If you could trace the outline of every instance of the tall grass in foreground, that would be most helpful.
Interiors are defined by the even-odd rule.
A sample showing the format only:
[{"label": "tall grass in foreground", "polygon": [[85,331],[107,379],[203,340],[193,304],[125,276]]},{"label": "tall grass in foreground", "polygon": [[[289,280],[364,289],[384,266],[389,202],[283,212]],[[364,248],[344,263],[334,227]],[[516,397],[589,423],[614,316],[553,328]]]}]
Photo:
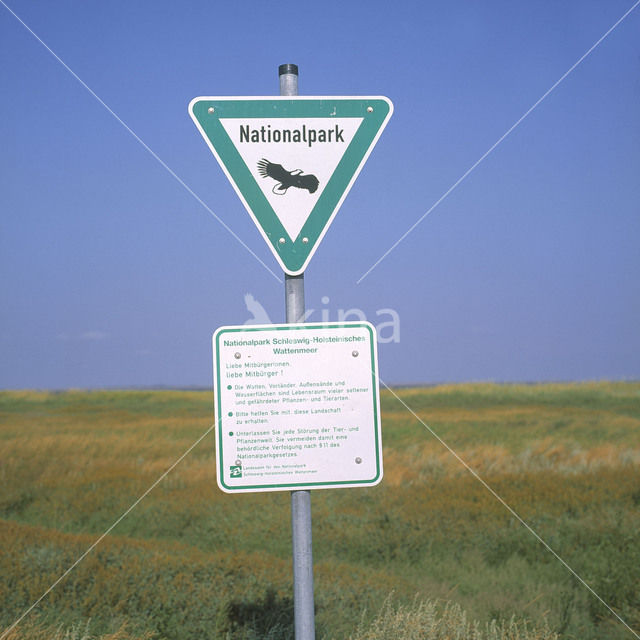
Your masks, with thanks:
[{"label": "tall grass in foreground", "polygon": [[394,606],[390,596],[385,602],[379,614],[369,624],[361,624],[354,636],[350,636],[350,640],[453,640],[557,640],[557,635],[545,625],[539,628],[530,629],[526,623],[516,621],[515,616],[508,621],[497,622],[493,620],[483,625],[469,620],[465,611],[457,604],[449,602],[443,604],[431,601],[415,601],[410,605]]},{"label": "tall grass in foreground", "polygon": [[[381,638],[542,639],[626,640],[634,637],[389,393],[382,393],[382,411],[385,478],[378,488],[317,491],[312,496],[317,625],[319,638],[370,640]],[[11,639],[138,640],[148,634],[169,640],[292,638],[290,506],[288,493],[227,496],[215,488],[214,436],[207,437],[12,633]],[[401,390],[396,393],[453,449],[631,626],[640,633],[640,384],[602,383],[574,385],[466,385]],[[203,392],[0,392],[0,634],[211,425],[212,396]]]},{"label": "tall grass in foreground", "polygon": [[[526,623],[519,623],[513,618],[507,622],[492,621],[484,625],[469,621],[465,612],[456,604],[425,601],[406,606],[394,606],[389,596],[378,615],[369,623],[361,622],[354,635],[348,636],[350,640],[557,640],[557,635],[544,626],[538,629],[529,629]],[[98,636],[92,635],[89,630],[89,624],[72,626],[66,630],[59,626],[55,629],[28,621],[20,630],[10,632],[4,640],[151,640],[152,634],[147,632],[139,636],[129,634],[124,624],[116,632]],[[226,640],[274,640],[278,638],[294,638],[290,624],[280,625],[276,623],[267,630],[254,627],[245,628],[239,633],[227,631],[219,635]]]}]

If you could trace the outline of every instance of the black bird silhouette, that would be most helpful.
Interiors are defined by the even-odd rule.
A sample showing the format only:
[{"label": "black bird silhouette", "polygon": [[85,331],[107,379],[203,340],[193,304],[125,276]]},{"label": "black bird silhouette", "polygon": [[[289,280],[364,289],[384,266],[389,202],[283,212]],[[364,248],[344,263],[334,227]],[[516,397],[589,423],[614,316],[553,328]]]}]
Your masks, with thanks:
[{"label": "black bird silhouette", "polygon": [[314,193],[318,189],[319,182],[316,176],[312,174],[305,174],[299,169],[292,171],[286,171],[282,165],[273,163],[263,158],[258,163],[258,171],[262,177],[270,177],[278,182],[272,189],[273,194],[284,195],[290,187],[309,190],[309,193]]}]

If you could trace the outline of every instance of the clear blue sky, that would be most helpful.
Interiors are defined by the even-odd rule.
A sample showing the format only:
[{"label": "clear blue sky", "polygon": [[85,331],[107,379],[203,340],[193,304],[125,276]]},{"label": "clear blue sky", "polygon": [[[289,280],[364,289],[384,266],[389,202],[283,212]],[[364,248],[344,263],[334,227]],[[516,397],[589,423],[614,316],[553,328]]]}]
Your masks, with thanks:
[{"label": "clear blue sky", "polygon": [[[374,324],[391,318],[383,309],[395,309],[400,319],[400,341],[380,345],[380,376],[389,384],[482,380],[530,381],[640,378],[640,5],[383,261],[358,285],[360,277],[633,5],[633,0],[516,2],[508,1],[334,2],[310,3],[121,1],[100,2],[7,0],[7,5],[279,276],[277,264],[189,117],[186,106],[196,95],[277,95],[279,63],[298,64],[301,95],[387,95],[396,111],[305,274],[306,298],[314,321],[350,308],[360,308]],[[249,317],[244,294],[251,293],[275,323],[284,319],[283,286],[136,140],[6,8],[0,3],[0,204],[0,388],[46,388],[211,385],[211,335],[218,326],[244,323]]]}]

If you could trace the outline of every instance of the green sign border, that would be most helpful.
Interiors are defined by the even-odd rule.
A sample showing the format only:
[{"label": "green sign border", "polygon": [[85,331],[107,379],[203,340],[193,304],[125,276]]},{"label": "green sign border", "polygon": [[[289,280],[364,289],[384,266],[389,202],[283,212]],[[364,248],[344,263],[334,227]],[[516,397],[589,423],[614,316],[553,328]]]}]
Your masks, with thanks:
[{"label": "green sign border", "polygon": [[[352,485],[372,486],[380,482],[382,477],[382,470],[381,459],[382,451],[380,438],[381,428],[379,410],[379,399],[376,350],[376,335],[373,326],[367,322],[336,322],[332,323],[252,326],[248,325],[224,327],[219,328],[213,335],[213,344],[216,387],[214,391],[216,395],[215,402],[217,445],[217,473],[219,486],[229,492],[268,491],[308,488],[324,488],[339,487],[343,485]],[[376,473],[374,477],[368,480],[353,480],[298,483],[245,485],[235,487],[229,486],[224,482],[223,435],[225,420],[222,408],[222,377],[220,367],[219,351],[220,337],[226,334],[245,333],[254,333],[262,331],[289,331],[335,329],[337,328],[366,328],[369,333],[372,382],[372,392],[376,461]]]},{"label": "green sign border", "polygon": [[[292,275],[298,275],[303,272],[329,226],[392,113],[394,107],[389,99],[380,97],[334,97],[238,98],[204,97],[196,98],[189,104],[189,112],[271,249],[284,271]],[[363,118],[362,122],[296,239],[291,239],[222,125],[220,118],[313,118]],[[279,242],[280,238],[287,239],[283,244]],[[306,243],[302,241],[303,236],[308,239]]]}]

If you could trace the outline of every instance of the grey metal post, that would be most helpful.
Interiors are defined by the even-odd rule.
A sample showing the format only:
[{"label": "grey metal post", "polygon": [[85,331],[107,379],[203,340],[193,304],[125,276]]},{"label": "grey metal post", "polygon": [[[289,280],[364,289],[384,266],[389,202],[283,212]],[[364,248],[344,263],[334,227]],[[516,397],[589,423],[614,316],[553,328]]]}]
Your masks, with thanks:
[{"label": "grey metal post", "polygon": [[[315,640],[313,568],[311,514],[311,498],[310,491],[291,491],[291,502],[293,557],[295,635],[296,640]],[[285,274],[285,306],[287,323],[304,323],[305,308],[304,295],[304,275],[292,276]],[[284,64],[279,66],[280,95],[285,96],[298,96],[298,66],[293,64]]]}]

